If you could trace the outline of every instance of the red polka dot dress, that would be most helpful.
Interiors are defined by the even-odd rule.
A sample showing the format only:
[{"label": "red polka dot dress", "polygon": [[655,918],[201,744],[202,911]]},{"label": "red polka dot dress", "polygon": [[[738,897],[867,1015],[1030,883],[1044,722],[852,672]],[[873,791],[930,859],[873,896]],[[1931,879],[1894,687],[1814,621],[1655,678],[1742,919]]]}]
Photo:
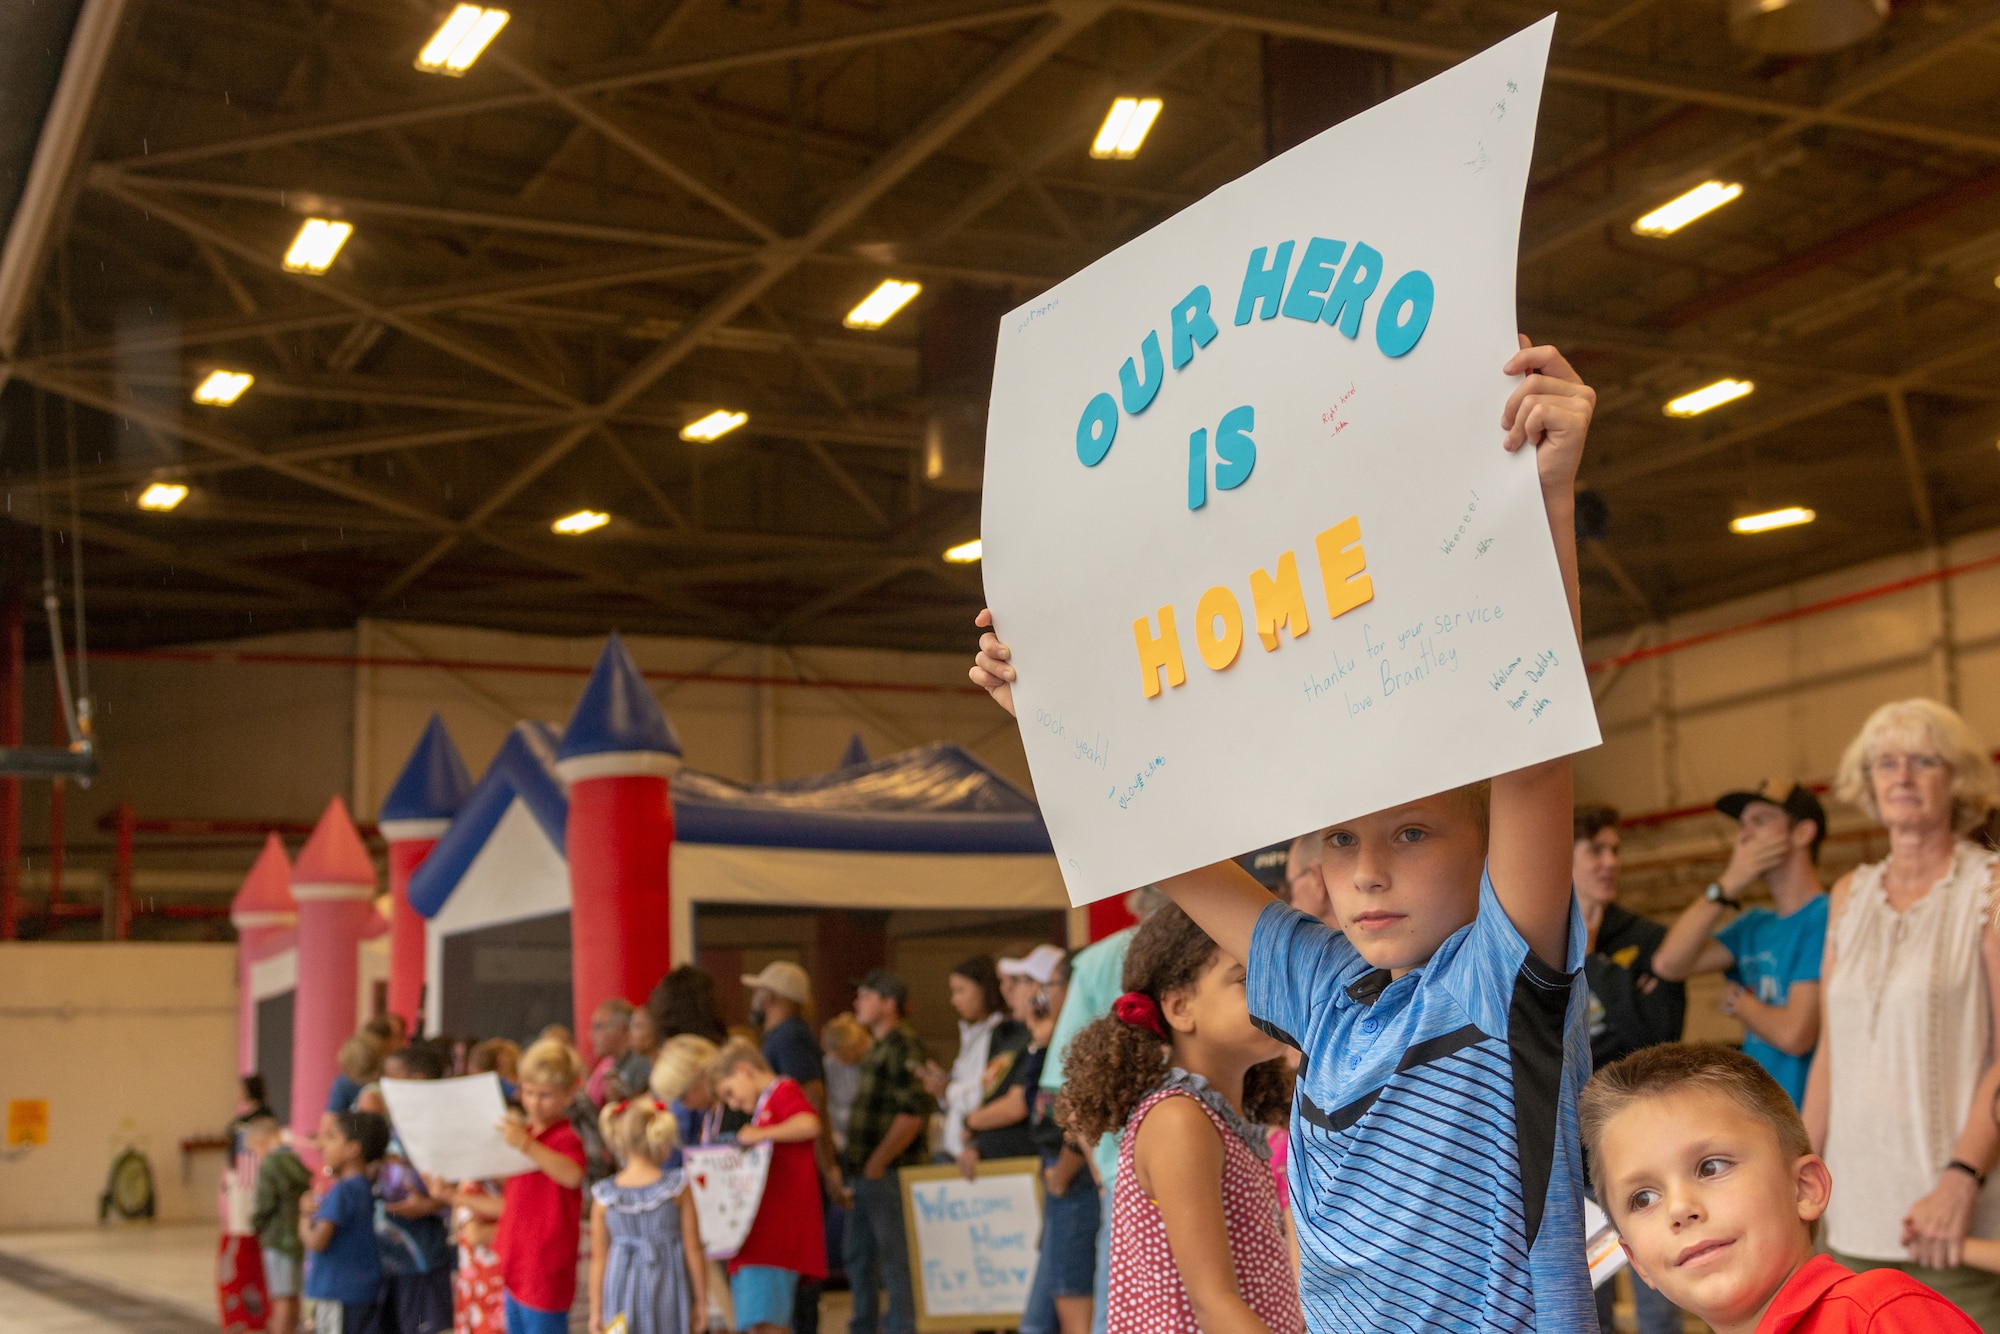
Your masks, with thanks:
[{"label": "red polka dot dress", "polygon": [[1169,1097],[1189,1097],[1198,1104],[1214,1125],[1224,1147],[1223,1204],[1240,1296],[1274,1334],[1304,1334],[1305,1323],[1284,1234],[1271,1168],[1207,1102],[1184,1087],[1169,1086],[1148,1095],[1133,1112],[1122,1135],[1113,1200],[1106,1334],[1200,1334],[1200,1329],[1168,1243],[1163,1217],[1155,1203],[1142,1192],[1133,1161],[1138,1129],[1151,1110]]}]

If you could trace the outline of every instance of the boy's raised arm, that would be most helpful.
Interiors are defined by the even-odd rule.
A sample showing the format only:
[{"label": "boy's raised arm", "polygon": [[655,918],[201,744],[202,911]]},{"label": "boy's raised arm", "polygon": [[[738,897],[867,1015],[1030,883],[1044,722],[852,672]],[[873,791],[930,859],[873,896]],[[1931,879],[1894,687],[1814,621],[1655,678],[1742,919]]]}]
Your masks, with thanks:
[{"label": "boy's raised arm", "polygon": [[[1566,960],[1571,891],[1573,783],[1569,758],[1563,757],[1497,776],[1492,783],[1488,864],[1494,889],[1508,917],[1538,957],[1558,969]],[[1580,652],[1580,590],[1574,520],[1574,485],[1597,396],[1553,346],[1532,346],[1524,334],[1521,349],[1504,367],[1505,373],[1525,375],[1507,400],[1501,423],[1508,452],[1533,446],[1550,530],[1578,642],[1568,647]]]},{"label": "boy's raised arm", "polygon": [[[1273,897],[1236,863],[1227,860],[1159,881],[1159,886],[1226,953],[1243,964],[1248,962],[1251,933],[1259,914]],[[974,623],[985,630],[969,679],[989,693],[1011,716],[1015,713],[1011,687],[1016,675],[1009,649],[996,635],[991,609],[982,609]]]}]

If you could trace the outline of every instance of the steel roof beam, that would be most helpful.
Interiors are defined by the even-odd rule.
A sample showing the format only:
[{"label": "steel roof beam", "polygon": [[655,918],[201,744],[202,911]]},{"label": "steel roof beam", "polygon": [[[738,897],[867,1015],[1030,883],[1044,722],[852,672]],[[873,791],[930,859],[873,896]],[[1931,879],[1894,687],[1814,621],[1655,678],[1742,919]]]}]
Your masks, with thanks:
[{"label": "steel roof beam", "polygon": [[[933,5],[921,11],[893,10],[772,41],[763,34],[712,43],[691,55],[663,64],[648,59],[614,68],[600,75],[553,87],[579,97],[839,53],[1045,15],[1051,4],[1034,0],[973,0]],[[396,110],[334,120],[316,119],[247,136],[161,149],[113,163],[120,168],[157,169],[182,163],[409,125],[545,104],[549,96],[532,88],[512,93],[473,97],[442,96]]]},{"label": "steel roof beam", "polygon": [[[597,408],[597,420],[609,419],[631,404],[717,330],[767,292],[811,254],[858,219],[865,210],[1099,16],[1106,7],[1102,0],[1074,0],[1013,43],[992,63],[830,202],[803,236],[768,247],[756,269],[717,297],[681,334],[635,366]],[[495,515],[524,488],[579,444],[594,427],[585,421],[567,431],[489,495],[456,532],[448,534],[383,588],[380,599],[396,596],[451,550],[457,541]]]}]

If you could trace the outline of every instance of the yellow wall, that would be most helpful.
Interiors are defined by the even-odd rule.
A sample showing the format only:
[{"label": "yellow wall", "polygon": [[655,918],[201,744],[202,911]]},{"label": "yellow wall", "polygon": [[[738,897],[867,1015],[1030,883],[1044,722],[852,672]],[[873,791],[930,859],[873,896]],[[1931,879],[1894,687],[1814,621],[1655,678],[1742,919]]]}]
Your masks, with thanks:
[{"label": "yellow wall", "polygon": [[0,1114],[15,1099],[47,1099],[50,1137],[43,1147],[0,1149],[0,1230],[92,1224],[113,1156],[130,1143],[151,1160],[159,1218],[184,1221],[214,1218],[219,1153],[195,1154],[184,1180],[180,1144],[184,1137],[220,1134],[232,1114],[236,1087],[237,957],[234,945],[127,943],[0,944]]}]

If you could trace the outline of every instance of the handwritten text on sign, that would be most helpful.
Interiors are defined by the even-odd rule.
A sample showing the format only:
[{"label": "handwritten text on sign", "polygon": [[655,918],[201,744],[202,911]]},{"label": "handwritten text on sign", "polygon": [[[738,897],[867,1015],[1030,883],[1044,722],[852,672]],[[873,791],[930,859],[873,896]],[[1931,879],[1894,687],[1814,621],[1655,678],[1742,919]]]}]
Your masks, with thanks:
[{"label": "handwritten text on sign", "polygon": [[982,513],[985,594],[1021,674],[1013,692],[1034,784],[1073,902],[1084,903],[1363,814],[1588,747],[1599,740],[1531,451],[1506,452],[1499,420],[1514,381],[1501,368],[1518,348],[1514,284],[1521,210],[1553,23],[1547,20],[1240,176],[1012,313],[999,328]]},{"label": "handwritten text on sign", "polygon": [[908,1182],[914,1268],[925,1316],[1013,1316],[1023,1312],[1038,1262],[1042,1223],[1035,1176],[1024,1172],[989,1174],[968,1183],[954,1172],[949,1177]]}]

